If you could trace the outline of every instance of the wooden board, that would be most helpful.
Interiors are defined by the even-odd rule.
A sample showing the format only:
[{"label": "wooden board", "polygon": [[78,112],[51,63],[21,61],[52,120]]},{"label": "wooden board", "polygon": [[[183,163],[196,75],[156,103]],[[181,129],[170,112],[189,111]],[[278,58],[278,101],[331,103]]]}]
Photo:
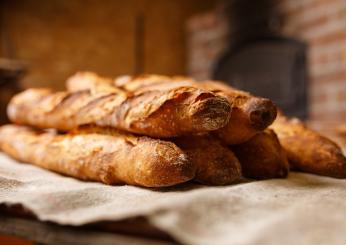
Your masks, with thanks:
[{"label": "wooden board", "polygon": [[117,222],[100,222],[78,227],[70,226],[63,226],[47,222],[38,221],[33,214],[24,209],[19,205],[9,207],[4,205],[0,205],[0,235],[13,236],[32,241],[36,243],[54,245],[67,244],[65,245],[74,244],[86,245],[97,244],[107,245],[110,244],[140,244],[167,245],[176,243],[173,239],[163,232],[150,225],[147,220],[141,217]]},{"label": "wooden board", "polygon": [[14,217],[0,213],[0,234],[18,237],[42,244],[59,245],[63,244],[66,245],[74,244],[85,245],[89,245],[99,244],[106,245],[129,244],[127,245],[136,244],[140,245],[143,244],[163,245],[176,244],[172,241],[166,241],[158,239],[137,236],[133,236],[111,232],[103,231],[96,229],[92,229],[92,227],[82,227],[60,226],[52,223],[40,222],[36,220]]}]

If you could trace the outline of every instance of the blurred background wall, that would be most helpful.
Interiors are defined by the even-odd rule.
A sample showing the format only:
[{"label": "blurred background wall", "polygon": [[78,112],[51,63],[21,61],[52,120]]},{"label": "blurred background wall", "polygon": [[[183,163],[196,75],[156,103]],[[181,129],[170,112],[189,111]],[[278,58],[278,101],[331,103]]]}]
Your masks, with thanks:
[{"label": "blurred background wall", "polygon": [[21,83],[25,87],[49,86],[58,89],[63,89],[65,78],[79,70],[91,70],[109,76],[139,72],[168,74],[169,75],[186,73],[186,48],[185,21],[191,16],[199,12],[207,11],[215,6],[216,1],[204,0],[128,0],[124,1],[108,0],[50,0],[46,1],[36,0],[2,0],[0,4],[2,9],[1,28],[1,39],[2,43],[1,56],[19,59],[29,63],[29,71]]},{"label": "blurred background wall", "polygon": [[[346,121],[346,1],[342,0],[281,0],[277,2],[286,19],[280,31],[283,35],[301,40],[307,44],[307,66],[309,80],[307,96],[308,94],[309,120],[338,121]],[[188,37],[188,70],[190,75],[202,79],[206,79],[212,77],[213,67],[227,45],[227,38],[231,39],[232,36],[228,37],[227,23],[220,15],[218,11],[213,10],[202,14],[196,15],[190,18],[187,23]]]},{"label": "blurred background wall", "polygon": [[314,0],[294,1],[284,0],[283,5],[288,17],[284,32],[288,35],[296,36],[307,42],[309,46],[309,68],[311,80],[310,87],[310,114],[312,119],[321,120],[346,120],[346,1],[340,0]]},{"label": "blurred background wall", "polygon": [[[224,14],[224,5],[229,1],[215,0],[129,0],[123,1],[105,0],[101,1],[95,0],[2,0],[0,4],[1,11],[0,22],[0,57],[24,61],[27,72],[20,80],[20,89],[31,87],[50,87],[63,90],[65,78],[80,70],[90,70],[108,76],[114,76],[123,74],[156,73],[171,75],[176,74],[187,74],[200,79],[212,78],[215,65],[233,37]],[[279,28],[280,35],[304,42],[307,47],[307,61],[308,89],[306,93],[307,99],[308,116],[312,120],[346,120],[346,0],[281,0],[276,2],[286,19]],[[249,1],[249,12],[242,13],[246,19],[258,12],[256,8],[262,5],[254,5]],[[0,109],[4,107],[9,97],[9,93],[3,94],[5,89],[1,88],[0,96],[4,102],[0,102]],[[255,1],[260,4],[269,0]]]}]

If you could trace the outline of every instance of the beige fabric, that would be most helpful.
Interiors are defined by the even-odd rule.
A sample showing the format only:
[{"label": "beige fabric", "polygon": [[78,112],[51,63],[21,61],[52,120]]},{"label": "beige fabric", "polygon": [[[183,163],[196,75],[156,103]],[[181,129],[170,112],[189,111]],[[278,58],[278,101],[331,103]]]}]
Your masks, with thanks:
[{"label": "beige fabric", "polygon": [[341,180],[298,173],[291,173],[288,179],[260,181],[223,187],[205,187],[200,185],[186,184],[178,187],[161,190],[154,190],[128,186],[109,186],[96,183],[83,182],[46,171],[30,165],[17,163],[6,156],[0,153],[0,203],[20,203],[31,210],[42,220],[47,220],[61,224],[79,225],[100,220],[117,220],[142,215],[146,216],[152,224],[170,234],[179,241],[189,244],[310,244],[346,244],[346,180]]}]

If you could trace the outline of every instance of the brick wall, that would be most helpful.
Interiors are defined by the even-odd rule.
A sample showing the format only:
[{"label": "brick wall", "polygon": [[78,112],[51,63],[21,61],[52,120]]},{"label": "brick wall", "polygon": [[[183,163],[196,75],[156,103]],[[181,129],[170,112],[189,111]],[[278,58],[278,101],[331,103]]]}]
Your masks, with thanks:
[{"label": "brick wall", "polygon": [[[283,28],[283,34],[287,36],[296,38],[304,41],[309,45],[308,58],[310,83],[309,92],[310,120],[337,121],[346,121],[346,0],[281,0],[280,5],[286,16],[286,21]],[[188,64],[188,68],[190,75],[202,79],[209,78],[212,65],[215,60],[220,54],[225,46],[225,41],[227,34],[227,29],[223,21],[218,16],[216,12],[212,12],[194,17],[188,21],[188,31],[189,35],[188,42],[189,47]]]},{"label": "brick wall", "polygon": [[309,51],[308,55],[310,74],[310,115],[312,120],[346,120],[346,0],[302,0],[298,1],[286,0],[282,0],[282,8],[287,16],[287,21],[284,27],[283,32],[287,35],[300,38],[309,44]]},{"label": "brick wall", "polygon": [[215,62],[219,56],[227,46],[227,25],[220,15],[218,10],[215,11],[197,15],[189,19],[187,23],[187,70],[189,75],[201,80],[210,78],[212,74],[212,70]]}]

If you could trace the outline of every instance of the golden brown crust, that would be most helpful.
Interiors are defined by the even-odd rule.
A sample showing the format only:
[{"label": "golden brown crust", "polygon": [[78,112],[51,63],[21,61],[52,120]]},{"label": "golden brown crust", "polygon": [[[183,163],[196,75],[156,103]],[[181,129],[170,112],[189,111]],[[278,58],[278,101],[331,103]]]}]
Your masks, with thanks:
[{"label": "golden brown crust", "polygon": [[248,178],[259,179],[282,178],[286,177],[289,171],[289,166],[286,154],[282,148],[276,135],[273,130],[267,129],[266,130],[257,134],[249,140],[243,144],[237,145],[232,146],[232,149],[241,163],[243,175]]},{"label": "golden brown crust", "polygon": [[210,185],[227,185],[239,181],[242,175],[240,163],[232,151],[227,147],[222,145],[220,141],[214,137],[207,135],[205,136],[191,136],[181,137],[173,140],[189,157],[191,160],[197,167],[195,180],[203,184]]},{"label": "golden brown crust", "polygon": [[29,163],[70,176],[85,180],[90,180],[102,182],[108,184],[127,184],[151,187],[158,187],[169,186],[184,182],[193,178],[195,173],[195,167],[184,152],[172,142],[152,139],[145,137],[136,137],[130,134],[114,133],[114,129],[112,135],[105,135],[91,132],[75,134],[59,135],[23,126],[12,125],[0,126],[0,148],[9,155],[21,161]]},{"label": "golden brown crust", "polygon": [[283,116],[280,116],[271,127],[276,132],[281,143],[287,154],[292,169],[294,169],[310,173],[340,178],[346,178],[346,159],[339,146],[329,139],[306,127],[302,122],[297,119],[288,119]]},{"label": "golden brown crust", "polygon": [[[203,136],[189,136],[174,138],[172,140],[188,157],[193,165],[196,166],[196,172],[194,180],[205,185],[225,185],[237,182],[241,177],[241,169],[239,161],[230,149],[222,145],[218,139],[209,135],[205,135]],[[108,135],[118,134],[113,128],[105,128],[90,126],[86,126],[73,131],[74,134],[93,133]]]},{"label": "golden brown crust", "polygon": [[248,93],[231,88],[231,87],[220,82],[212,81],[202,82],[202,88],[215,93],[226,98],[232,105],[232,110],[229,123],[224,127],[216,131],[219,138],[229,145],[240,144],[247,141],[257,133],[265,129],[275,120],[277,112],[276,107],[271,100],[254,96]]},{"label": "golden brown crust", "polygon": [[341,137],[346,143],[346,123],[344,124],[342,124],[336,127],[335,130],[335,131],[339,137]]},{"label": "golden brown crust", "polygon": [[127,93],[123,90],[119,89],[113,85],[113,80],[109,78],[103,77],[100,76],[95,73],[91,72],[77,72],[77,73],[70,77],[66,82],[66,87],[68,91],[72,92],[76,92],[84,90],[90,90],[95,93],[100,92],[106,92]]},{"label": "golden brown crust", "polygon": [[276,107],[271,100],[254,96],[248,93],[233,88],[223,83],[215,81],[211,81],[197,82],[190,78],[182,77],[171,77],[155,75],[145,75],[137,77],[125,76],[116,78],[114,84],[127,91],[134,92],[141,92],[155,90],[167,90],[181,86],[190,86],[213,92],[226,98],[232,106],[232,110],[230,120],[226,126],[216,131],[216,135],[226,143],[230,145],[243,143],[248,140],[256,134],[266,128],[275,120],[277,112]]},{"label": "golden brown crust", "polygon": [[[137,92],[141,92],[156,89],[154,88],[161,89],[167,89],[166,85],[172,85],[168,88],[172,88],[180,86],[194,86],[194,82],[195,82],[192,78],[180,76],[166,76],[162,75],[144,74],[145,75],[133,76],[128,75],[116,77],[113,81],[113,85],[118,88],[120,88],[126,91]],[[88,77],[89,82],[91,80],[95,80],[95,77]],[[85,77],[83,80],[86,81]]]},{"label": "golden brown crust", "polygon": [[110,91],[83,90],[76,92],[54,92],[44,89],[29,89],[13,97],[8,107],[8,115],[12,122],[43,128],[55,128],[64,131],[72,129],[85,124],[95,124],[101,126],[109,126],[135,133],[156,137],[170,137],[205,132],[217,129],[224,126],[228,122],[231,108],[226,99],[213,93],[190,87],[179,87],[164,91],[150,91],[138,93],[131,95],[122,92]]}]

